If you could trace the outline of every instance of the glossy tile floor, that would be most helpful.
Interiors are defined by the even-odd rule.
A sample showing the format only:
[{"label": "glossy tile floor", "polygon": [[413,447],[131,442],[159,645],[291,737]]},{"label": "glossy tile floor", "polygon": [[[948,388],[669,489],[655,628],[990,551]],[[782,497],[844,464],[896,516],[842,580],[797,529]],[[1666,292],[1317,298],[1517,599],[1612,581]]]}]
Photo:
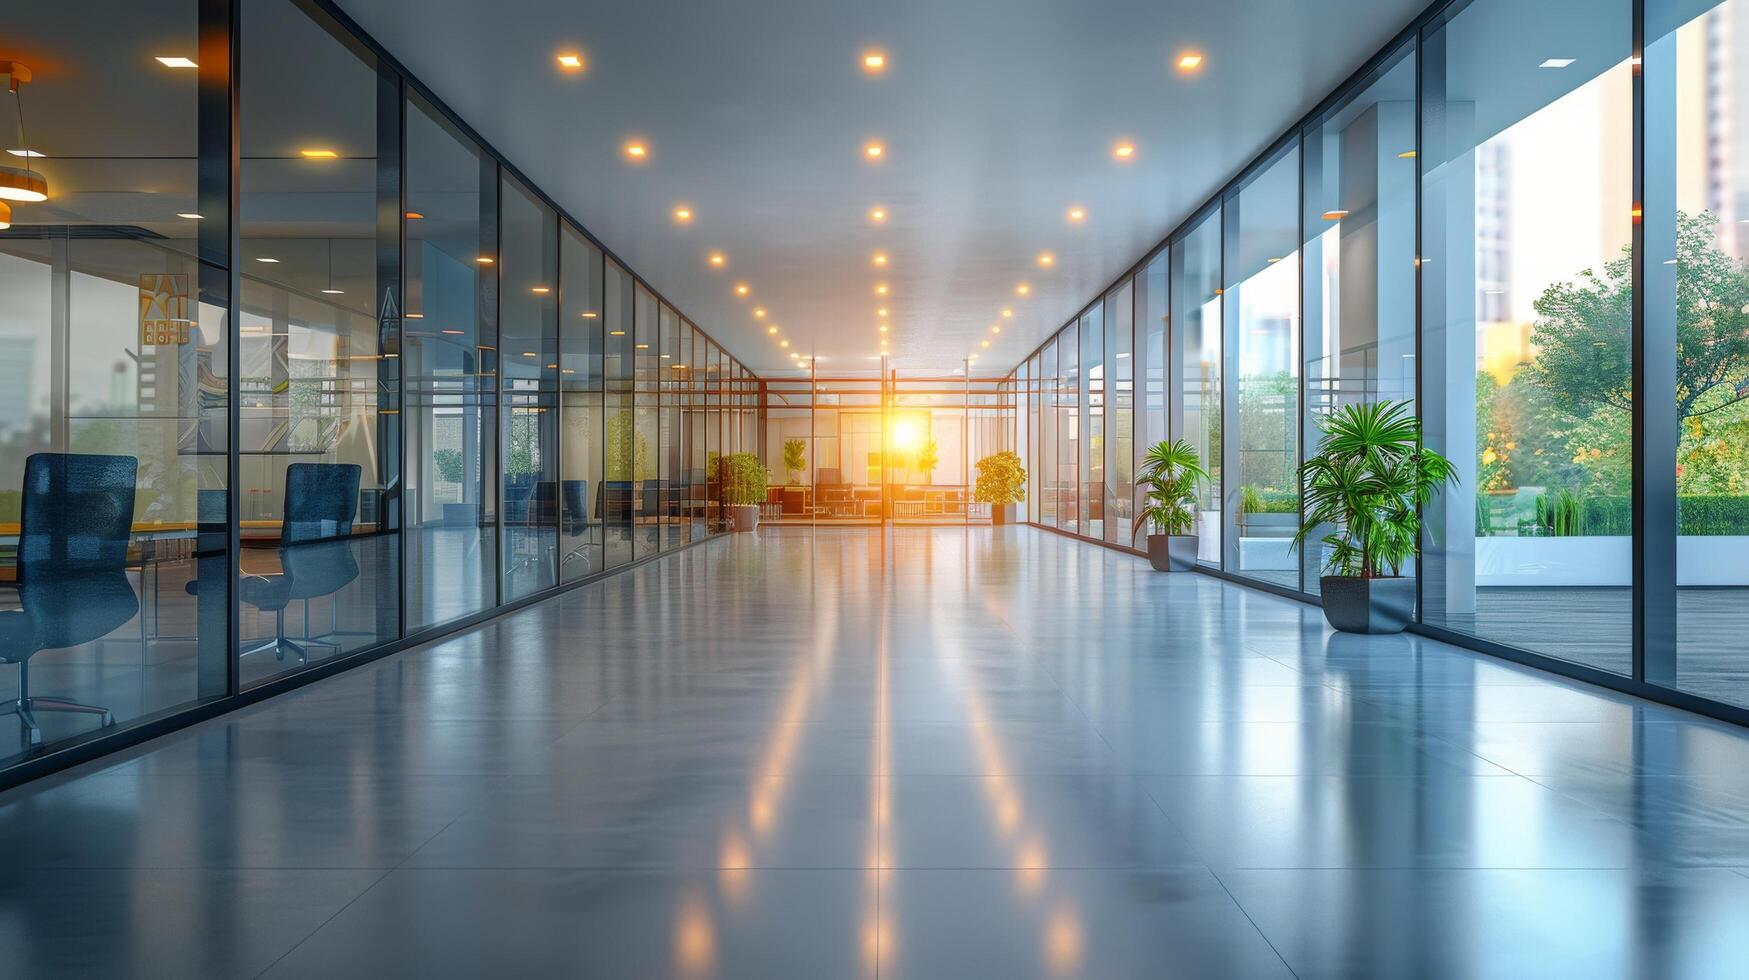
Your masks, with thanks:
[{"label": "glossy tile floor", "polygon": [[1742,976],[1749,966],[1749,737],[1742,731],[1413,638],[1331,636],[1315,609],[1201,576],[1152,574],[1143,561],[1037,529],[779,529],[703,545],[419,650],[383,660],[103,763],[0,796],[0,974],[12,976],[541,977],[1385,977]]}]

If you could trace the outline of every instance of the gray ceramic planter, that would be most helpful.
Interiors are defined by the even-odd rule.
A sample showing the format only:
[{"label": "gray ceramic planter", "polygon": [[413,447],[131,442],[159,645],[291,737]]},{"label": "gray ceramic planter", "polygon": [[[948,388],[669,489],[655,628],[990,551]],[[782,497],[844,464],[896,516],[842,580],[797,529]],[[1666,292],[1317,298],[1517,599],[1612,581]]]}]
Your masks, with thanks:
[{"label": "gray ceramic planter", "polygon": [[1161,535],[1149,534],[1147,538],[1147,550],[1151,565],[1155,570],[1180,572],[1193,570],[1196,564],[1199,542],[1196,535]]},{"label": "gray ceramic planter", "polygon": [[1341,576],[1323,576],[1320,580],[1322,605],[1328,625],[1339,631],[1361,634],[1393,634],[1402,632],[1412,619],[1415,599],[1415,579],[1406,577],[1368,578]]},{"label": "gray ceramic planter", "polygon": [[729,508],[733,532],[750,532],[755,530],[759,522],[759,505],[731,505]]}]

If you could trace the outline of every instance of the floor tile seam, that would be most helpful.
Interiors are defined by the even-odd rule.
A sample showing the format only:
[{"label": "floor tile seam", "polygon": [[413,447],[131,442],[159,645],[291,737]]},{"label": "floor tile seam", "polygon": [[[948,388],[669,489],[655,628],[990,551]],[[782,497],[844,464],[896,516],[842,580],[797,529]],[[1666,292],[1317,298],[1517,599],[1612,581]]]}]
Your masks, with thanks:
[{"label": "floor tile seam", "polygon": [[1235,909],[1239,911],[1259,936],[1276,956],[1286,970],[1297,979],[1299,975],[1253,917],[1250,911],[1237,898],[1220,875],[1212,866],[1204,865],[1205,869],[1221,888]]},{"label": "floor tile seam", "polygon": [[[1638,833],[1647,833],[1648,829],[1608,811],[1601,806],[1544,781],[1550,777],[1547,773],[1534,776],[1526,776],[1522,777],[1538,786],[1605,819],[1611,823],[1620,825]],[[1637,780],[1639,776],[1628,776]]]},{"label": "floor tile seam", "polygon": [[369,884],[322,921],[255,975],[257,980],[269,973],[279,964],[291,956],[314,936],[336,920],[361,899],[377,888],[394,873],[394,867],[384,870]]}]

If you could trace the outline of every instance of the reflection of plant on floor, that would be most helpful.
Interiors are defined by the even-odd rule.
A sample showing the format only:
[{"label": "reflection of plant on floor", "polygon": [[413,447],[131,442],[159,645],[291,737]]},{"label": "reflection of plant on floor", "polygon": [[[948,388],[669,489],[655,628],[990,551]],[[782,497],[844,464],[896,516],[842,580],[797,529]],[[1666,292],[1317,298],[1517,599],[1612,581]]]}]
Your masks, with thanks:
[{"label": "reflection of plant on floor", "polygon": [[798,485],[801,481],[801,474],[806,466],[806,441],[800,438],[792,438],[784,440],[783,449],[784,467],[788,471],[789,483]]},{"label": "reflection of plant on floor", "polygon": [[1027,474],[1018,455],[1011,451],[1003,451],[980,459],[976,464],[977,474],[972,497],[974,502],[990,504],[1000,506],[1025,501],[1025,483]]},{"label": "reflection of plant on floor", "polygon": [[724,483],[724,498],[730,506],[745,506],[763,504],[766,500],[768,489],[768,472],[754,453],[734,453],[723,457]]},{"label": "reflection of plant on floor", "polygon": [[1421,426],[1406,401],[1346,405],[1319,421],[1322,435],[1317,452],[1301,466],[1306,514],[1293,540],[1298,549],[1320,530],[1332,529],[1319,540],[1331,549],[1327,570],[1332,575],[1372,578],[1398,575],[1402,564],[1415,554],[1420,530],[1420,511],[1447,482],[1455,482],[1455,472],[1447,459],[1423,446]]},{"label": "reflection of plant on floor", "polygon": [[1132,540],[1146,527],[1154,534],[1187,535],[1194,529],[1198,486],[1210,477],[1199,459],[1196,449],[1185,440],[1160,442],[1150,447],[1143,459],[1136,482],[1143,490],[1143,504],[1132,530]]}]

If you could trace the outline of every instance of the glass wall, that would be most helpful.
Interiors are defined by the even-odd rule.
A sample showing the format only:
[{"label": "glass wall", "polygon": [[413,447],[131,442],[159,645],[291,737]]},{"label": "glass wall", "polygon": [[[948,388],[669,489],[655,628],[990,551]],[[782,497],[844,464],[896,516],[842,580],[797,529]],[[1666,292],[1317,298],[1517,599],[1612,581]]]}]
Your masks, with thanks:
[{"label": "glass wall", "polygon": [[[8,408],[0,417],[0,581],[0,608],[28,628],[9,630],[0,664],[0,767],[50,747],[222,696],[232,690],[226,599],[230,571],[229,408],[233,393],[226,185],[203,179],[201,147],[210,139],[229,140],[229,128],[199,113],[200,85],[213,83],[212,73],[166,70],[136,40],[149,35],[155,53],[193,56],[199,49],[199,4],[181,1],[8,7],[4,57],[17,58],[36,76],[0,103],[0,137],[11,152],[0,166],[43,181],[46,201],[8,201],[11,228],[0,232],[0,394]],[[57,504],[69,498],[108,506],[101,561],[75,567],[26,557],[89,527]],[[28,145],[17,141],[15,106],[28,116]],[[68,699],[87,710],[58,710],[31,697]],[[32,52],[54,52],[52,64],[30,64]]]},{"label": "glass wall", "polygon": [[408,502],[406,619],[409,630],[446,622],[490,607],[497,602],[497,383],[497,165],[428,104],[413,98],[406,109],[405,247],[402,260],[406,307],[401,360],[405,375]]},{"label": "glass wall", "polygon": [[1117,543],[1129,543],[1133,522],[1135,448],[1134,427],[1135,398],[1133,380],[1134,362],[1132,347],[1134,343],[1134,289],[1127,281],[1104,299],[1107,390],[1105,473],[1104,489],[1106,518],[1105,541]]},{"label": "glass wall", "polygon": [[1221,508],[1224,465],[1223,435],[1226,429],[1221,384],[1224,366],[1222,362],[1221,215],[1218,209],[1171,247],[1171,276],[1170,385],[1168,393],[1168,429],[1172,439],[1186,441],[1195,450],[1211,478],[1201,487],[1195,524],[1200,562],[1218,565],[1223,561]]},{"label": "glass wall", "polygon": [[1078,469],[1082,477],[1079,487],[1079,529],[1090,538],[1101,539],[1105,536],[1104,504],[1106,499],[1106,384],[1107,372],[1103,305],[1096,303],[1079,318],[1079,366],[1081,385],[1077,398],[1085,413],[1085,436],[1079,440]]},{"label": "glass wall", "polygon": [[[1425,622],[1620,674],[1632,673],[1632,367],[1633,37],[1631,0],[1564,0],[1526,9],[1508,0],[1478,0],[1427,33],[1423,45],[1421,408],[1429,444],[1455,463],[1460,487],[1429,507],[1422,590]],[[1541,66],[1557,46],[1564,67]]]},{"label": "glass wall", "polygon": [[559,241],[557,216],[515,181],[504,178],[501,195],[500,321],[501,381],[504,410],[502,493],[504,553],[501,560],[503,599],[511,600],[552,587],[557,582],[558,507],[558,415],[559,343],[557,326]]},{"label": "glass wall", "polygon": [[1225,486],[1223,539],[1229,544],[1225,567],[1285,586],[1299,586],[1298,563],[1289,549],[1299,514],[1298,468],[1299,390],[1298,364],[1299,252],[1299,155],[1297,145],[1289,147],[1225,202],[1224,214],[1223,304],[1229,402],[1225,412],[1237,423],[1227,428],[1225,472],[1234,475]]},{"label": "glass wall", "polygon": [[[0,651],[0,783],[62,766],[57,750],[94,738],[124,745],[138,723],[228,698],[320,662],[369,652],[632,559],[632,523],[669,548],[705,530],[709,436],[695,372],[753,377],[619,265],[439,106],[409,94],[400,68],[303,0],[203,4],[187,0],[103,1],[7,9],[1,119],[8,182],[30,191],[0,207],[0,390],[11,406],[0,425],[0,610],[23,624]],[[92,561],[59,561],[72,534],[102,539]],[[744,403],[742,439],[757,407]],[[616,430],[609,407],[628,412]]]},{"label": "glass wall", "polygon": [[603,339],[602,296],[604,265],[602,252],[567,224],[561,238],[559,341],[562,440],[560,450],[562,474],[560,485],[559,570],[562,581],[576,580],[604,568],[602,507],[604,418],[603,407]]},{"label": "glass wall", "polygon": [[[1749,707],[1749,649],[1732,627],[1749,581],[1749,195],[1749,0],[1555,0],[1540,4],[1471,0],[1429,8],[1405,42],[1380,53],[1341,91],[1283,137],[1101,297],[1107,330],[1097,349],[1086,329],[1059,330],[1015,371],[1037,494],[1030,520],[1111,542],[1123,455],[1114,445],[1129,424],[1138,454],[1163,437],[1188,440],[1214,475],[1199,504],[1200,559],[1208,568],[1315,595],[1326,553],[1286,546],[1299,509],[1297,461],[1317,447],[1322,419],[1347,404],[1408,402],[1421,418],[1427,443],[1453,460],[1459,478],[1426,509],[1422,553],[1404,571],[1419,578],[1419,628],[1486,649],[1507,646],[1562,670],[1611,673],[1647,695]],[[1135,399],[1125,400],[1124,351],[1143,363],[1128,370]],[[1121,320],[1125,289],[1134,320]],[[1086,498],[1103,485],[1103,507]]]},{"label": "glass wall", "polygon": [[[1308,127],[1303,138],[1303,182],[1300,199],[1303,394],[1302,446],[1317,445],[1321,420],[1343,405],[1412,400],[1416,397],[1416,134],[1414,45],[1406,45],[1373,73],[1375,77]],[[1298,556],[1304,589],[1316,593],[1325,549],[1313,547]]]}]

